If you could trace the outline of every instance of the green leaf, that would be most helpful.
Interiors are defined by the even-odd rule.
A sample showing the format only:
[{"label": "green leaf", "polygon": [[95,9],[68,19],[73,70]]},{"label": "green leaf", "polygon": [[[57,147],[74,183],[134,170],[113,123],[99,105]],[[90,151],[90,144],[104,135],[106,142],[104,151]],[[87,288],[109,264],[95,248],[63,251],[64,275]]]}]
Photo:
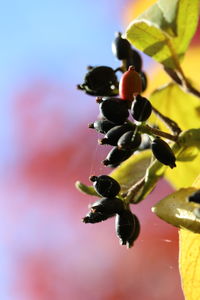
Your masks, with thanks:
[{"label": "green leaf", "polygon": [[196,191],[197,189],[193,187],[188,188],[183,188],[169,195],[163,199],[158,202],[151,210],[160,218],[168,223],[177,227],[187,229],[191,231],[196,233],[200,233],[200,218],[196,217],[194,212],[195,208],[199,207],[199,204],[192,202],[188,202],[188,197]]},{"label": "green leaf", "polygon": [[[186,130],[190,128],[199,128],[200,124],[199,109],[200,103],[198,98],[190,94],[184,92],[178,85],[172,83],[157,90],[150,96],[150,100],[154,107],[156,108],[163,114],[174,120],[179,125],[182,130]],[[191,185],[194,180],[199,172],[200,158],[199,152],[198,137],[196,138],[196,144],[191,145],[189,140],[178,154],[177,159],[178,160],[176,168],[172,170],[168,168],[165,175],[168,180],[177,188],[182,187],[186,187],[189,185]],[[162,121],[159,120],[157,116],[152,114],[150,121],[151,122],[159,126],[160,130],[166,131],[168,130]]]},{"label": "green leaf", "polygon": [[[199,98],[192,95],[183,91],[178,85],[174,83],[169,84],[164,86],[160,88],[155,91],[150,95],[149,99],[154,107],[158,109],[161,113],[174,120],[179,126],[182,130],[186,130],[192,128],[200,128],[200,116],[198,110],[200,106]],[[158,125],[160,129],[166,131],[166,127],[162,121],[158,119],[156,115],[152,115],[149,121]]]},{"label": "green leaf", "polygon": [[125,34],[126,37],[134,46],[164,65],[165,67],[174,68],[177,66],[176,59],[181,59],[186,51],[191,39],[195,32],[198,23],[199,11],[199,0],[160,0],[132,22],[128,27]]},{"label": "green leaf", "polygon": [[115,179],[120,183],[121,187],[121,191],[122,193],[126,193],[131,186],[132,186],[142,178],[144,177],[146,170],[150,164],[152,156],[151,150],[146,150],[139,152],[135,153],[128,159],[112,172],[109,175]]}]

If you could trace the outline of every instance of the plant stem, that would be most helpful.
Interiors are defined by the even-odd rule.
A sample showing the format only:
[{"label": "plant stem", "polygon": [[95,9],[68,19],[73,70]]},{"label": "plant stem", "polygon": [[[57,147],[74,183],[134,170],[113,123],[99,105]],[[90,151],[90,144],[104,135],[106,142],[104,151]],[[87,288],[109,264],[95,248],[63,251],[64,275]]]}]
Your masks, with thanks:
[{"label": "plant stem", "polygon": [[[185,75],[182,68],[181,67],[177,54],[170,40],[167,37],[166,41],[167,45],[169,48],[171,52],[173,60],[175,65],[175,70],[176,68],[177,72],[169,68],[164,68],[168,75],[178,84],[187,92],[192,94],[200,98],[200,91],[199,91],[195,88],[192,85],[188,79]],[[178,75],[177,73],[178,71]]]},{"label": "plant stem", "polygon": [[160,136],[173,141],[177,141],[178,137],[178,135],[172,135],[168,133],[162,131],[158,129],[150,127],[149,125],[142,125],[138,127],[140,128],[139,129],[141,133],[147,133],[145,134]]}]

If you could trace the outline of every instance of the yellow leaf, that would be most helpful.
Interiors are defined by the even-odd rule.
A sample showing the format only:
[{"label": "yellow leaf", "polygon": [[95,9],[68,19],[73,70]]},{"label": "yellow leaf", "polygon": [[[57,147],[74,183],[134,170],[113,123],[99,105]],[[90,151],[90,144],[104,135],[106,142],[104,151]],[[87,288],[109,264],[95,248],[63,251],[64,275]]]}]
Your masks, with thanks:
[{"label": "yellow leaf", "polygon": [[[179,254],[179,265],[182,282],[182,286],[185,296],[186,300],[200,300],[200,234],[196,234],[187,230],[181,229],[179,232],[179,243],[180,247]],[[200,189],[200,175],[194,183],[193,187]]]}]

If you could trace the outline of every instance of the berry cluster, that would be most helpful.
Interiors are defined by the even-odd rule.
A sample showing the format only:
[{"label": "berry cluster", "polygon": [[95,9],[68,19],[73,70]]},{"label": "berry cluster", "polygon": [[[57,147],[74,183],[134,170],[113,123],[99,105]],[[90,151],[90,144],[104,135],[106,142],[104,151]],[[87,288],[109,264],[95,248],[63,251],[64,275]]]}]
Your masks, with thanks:
[{"label": "berry cluster", "polygon": [[88,214],[83,218],[83,223],[95,223],[103,221],[111,217],[116,216],[116,220],[115,225],[116,233],[122,245],[127,245],[129,248],[132,247],[134,242],[137,238],[139,234],[140,230],[140,226],[138,218],[127,208],[125,206],[124,202],[117,196],[121,189],[119,184],[116,180],[109,176],[105,175],[99,176],[91,176],[90,179],[93,183],[93,186],[95,190],[102,198],[93,203],[89,206],[90,210]]},{"label": "berry cluster", "polygon": [[[137,150],[143,149],[142,142],[145,123],[152,113],[152,106],[149,100],[140,94],[146,89],[147,83],[147,78],[145,74],[142,70],[142,59],[139,53],[131,47],[130,43],[118,33],[112,44],[112,50],[114,54],[123,64],[115,70],[107,66],[89,67],[83,84],[78,85],[78,88],[93,96],[97,96],[96,100],[99,106],[100,117],[94,122],[89,124],[89,128],[93,128],[99,133],[104,134],[103,138],[98,140],[99,144],[114,146],[103,161],[104,165],[110,167],[116,167],[131,156]],[[96,191],[102,198],[91,204],[89,213],[83,218],[83,222],[88,223],[95,223],[103,221],[116,215],[116,232],[122,245],[132,246],[139,234],[140,228],[139,219],[129,210],[129,203],[126,203],[120,195],[120,186],[118,182],[109,176],[103,175],[99,176],[91,176],[90,178]],[[151,148],[154,155],[160,162],[173,168],[175,164],[176,159],[169,145],[159,137],[151,134]],[[123,73],[119,81],[116,74],[119,70]]]}]

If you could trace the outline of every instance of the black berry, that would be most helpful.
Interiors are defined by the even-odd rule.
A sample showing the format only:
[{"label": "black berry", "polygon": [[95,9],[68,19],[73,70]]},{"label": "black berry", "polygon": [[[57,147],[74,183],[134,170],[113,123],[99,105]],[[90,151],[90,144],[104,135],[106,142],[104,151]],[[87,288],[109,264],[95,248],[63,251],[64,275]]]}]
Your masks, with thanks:
[{"label": "black berry", "polygon": [[135,227],[135,220],[133,215],[131,211],[129,210],[124,210],[121,214],[117,214],[116,216],[115,223],[115,227],[116,233],[119,238],[121,246],[122,245],[126,245],[126,244],[131,238],[133,234]]},{"label": "black berry", "polygon": [[122,124],[125,122],[129,115],[128,106],[126,102],[127,101],[123,101],[119,98],[103,98],[102,101],[99,106],[100,112],[104,118],[105,117],[108,120],[116,124]]},{"label": "black berry", "polygon": [[112,51],[115,56],[120,60],[128,59],[128,58],[130,54],[131,47],[129,41],[123,38],[122,39],[121,33],[117,33],[117,35],[112,44]]},{"label": "black berry", "polygon": [[144,92],[145,91],[147,87],[147,82],[148,84],[146,73],[145,74],[142,70],[140,73],[140,76],[142,80],[142,92]]},{"label": "black berry", "polygon": [[138,51],[134,50],[136,49],[131,49],[129,53],[129,55],[126,62],[126,67],[128,70],[129,66],[133,65],[135,68],[135,69],[138,73],[141,72],[142,66],[142,60],[141,56]]},{"label": "black berry", "polygon": [[137,95],[135,101],[133,101],[131,108],[131,114],[135,120],[142,122],[146,121],[150,116],[152,111],[152,106],[149,100],[139,95]]},{"label": "black berry", "polygon": [[105,134],[106,133],[112,128],[115,126],[116,126],[116,124],[112,122],[105,119],[99,119],[101,120],[96,120],[95,122],[88,125],[89,128],[94,128],[97,132]]},{"label": "black berry", "polygon": [[122,212],[124,209],[124,205],[122,200],[118,198],[103,198],[99,200],[98,200],[90,206],[91,210],[91,211],[96,212],[100,212],[106,215],[110,215]]},{"label": "black berry", "polygon": [[138,237],[140,232],[140,223],[136,215],[133,214],[134,220],[134,229],[130,237],[127,242],[128,249],[129,247],[130,249],[133,245],[135,241]]},{"label": "black berry", "polygon": [[102,176],[91,176],[90,179],[93,183],[94,188],[98,194],[104,197],[114,197],[119,193],[121,188],[118,182],[113,178],[109,176],[105,175],[100,175]]},{"label": "black berry", "polygon": [[113,147],[109,153],[108,154],[106,158],[103,162],[104,165],[111,167],[115,167],[119,165],[122,162],[127,159],[132,155],[134,151],[132,150],[122,150],[117,148],[119,147]]},{"label": "black berry", "polygon": [[175,155],[170,147],[165,141],[158,137],[156,137],[153,141],[151,146],[152,150],[153,153],[156,158],[157,159],[162,163],[171,167],[172,168],[176,167],[175,161],[176,161]]},{"label": "black berry", "polygon": [[107,214],[99,212],[95,212],[91,211],[81,220],[85,223],[96,223],[101,222],[108,219],[109,218],[114,216],[116,214]]},{"label": "black berry", "polygon": [[127,131],[129,132],[124,133],[119,139],[117,144],[119,149],[134,149],[138,148],[141,143],[141,135],[137,132],[131,131]]},{"label": "black berry", "polygon": [[92,95],[101,96],[109,96],[114,94],[115,95],[114,89],[118,87],[118,81],[114,71],[112,68],[105,66],[99,66],[97,67],[91,68],[86,75],[83,84],[78,86],[81,89],[85,90],[88,94]]},{"label": "black berry", "polygon": [[124,125],[119,125],[112,128],[107,132],[104,138],[100,140],[100,144],[107,144],[111,145],[116,146],[119,139],[123,134],[132,128],[134,127],[127,123],[122,124]]}]

